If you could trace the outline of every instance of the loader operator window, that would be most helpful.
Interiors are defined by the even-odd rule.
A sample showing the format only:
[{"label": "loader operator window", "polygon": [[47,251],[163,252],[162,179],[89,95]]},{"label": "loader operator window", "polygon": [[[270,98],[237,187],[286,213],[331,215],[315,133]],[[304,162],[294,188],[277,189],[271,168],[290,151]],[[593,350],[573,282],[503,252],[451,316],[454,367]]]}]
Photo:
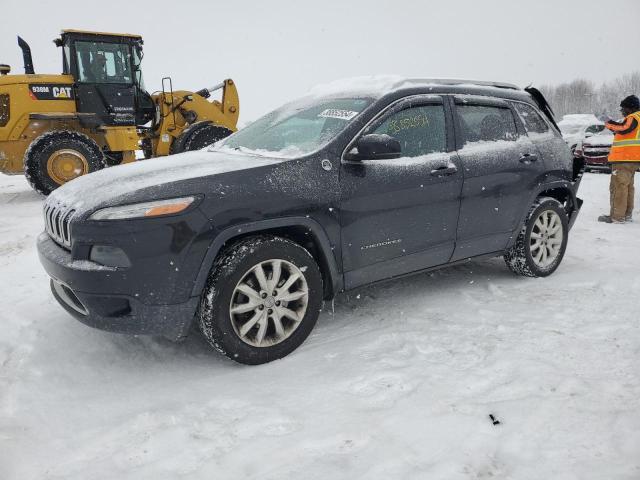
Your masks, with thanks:
[{"label": "loader operator window", "polygon": [[98,42],[91,42],[77,41],[75,44],[77,65],[79,82],[86,83],[132,84],[133,80],[129,45]]},{"label": "loader operator window", "polygon": [[354,98],[340,99],[316,98],[311,100],[307,99],[289,104],[268,114],[231,136],[221,144],[220,148],[238,150],[253,153],[259,155],[272,155],[284,158],[313,152],[328,142],[344,129],[361,112],[373,101],[367,98]]}]

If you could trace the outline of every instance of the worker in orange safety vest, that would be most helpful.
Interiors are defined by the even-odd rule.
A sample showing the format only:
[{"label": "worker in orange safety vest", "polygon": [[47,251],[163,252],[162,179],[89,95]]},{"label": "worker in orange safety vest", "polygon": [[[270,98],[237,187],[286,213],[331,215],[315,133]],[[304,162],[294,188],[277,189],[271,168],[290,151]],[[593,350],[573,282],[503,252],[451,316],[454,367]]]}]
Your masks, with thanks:
[{"label": "worker in orange safety vest", "polygon": [[604,125],[615,134],[611,150],[608,158],[612,171],[610,183],[610,215],[600,215],[598,221],[609,223],[620,223],[631,222],[634,203],[634,181],[635,173],[640,166],[640,101],[637,96],[632,95],[625,98],[621,103],[621,112],[626,116],[622,122],[609,120]]}]

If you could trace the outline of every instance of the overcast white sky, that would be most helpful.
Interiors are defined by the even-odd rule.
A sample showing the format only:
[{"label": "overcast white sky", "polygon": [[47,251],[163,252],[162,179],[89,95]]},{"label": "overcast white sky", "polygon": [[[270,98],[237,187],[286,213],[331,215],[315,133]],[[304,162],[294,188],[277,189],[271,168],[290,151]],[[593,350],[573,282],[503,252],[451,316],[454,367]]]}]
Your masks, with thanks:
[{"label": "overcast white sky", "polygon": [[149,90],[159,89],[161,77],[171,75],[175,88],[196,90],[230,76],[237,82],[241,100],[241,122],[251,120],[286,101],[305,93],[313,85],[344,77],[374,74],[397,74],[409,76],[467,78],[515,82],[520,85],[554,83],[583,77],[600,82],[640,68],[637,54],[640,43],[640,0],[593,1],[585,0],[494,1],[464,0],[430,2],[414,0],[230,1],[151,1],[147,0],[71,1],[2,0],[0,23],[0,63],[10,63],[15,74],[23,72],[21,55],[14,36],[19,33],[31,45],[36,73],[60,73],[60,53],[51,42],[63,28],[139,33],[145,38],[144,76]]}]

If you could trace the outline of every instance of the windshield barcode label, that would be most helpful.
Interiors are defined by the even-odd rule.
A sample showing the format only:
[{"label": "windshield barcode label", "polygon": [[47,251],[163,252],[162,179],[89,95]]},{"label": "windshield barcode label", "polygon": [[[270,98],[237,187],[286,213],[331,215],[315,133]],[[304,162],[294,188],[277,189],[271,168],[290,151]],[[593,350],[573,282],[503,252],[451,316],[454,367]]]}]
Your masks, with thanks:
[{"label": "windshield barcode label", "polygon": [[333,118],[345,120],[350,120],[356,116],[360,112],[337,109],[326,109],[317,116],[320,117],[329,118]]}]

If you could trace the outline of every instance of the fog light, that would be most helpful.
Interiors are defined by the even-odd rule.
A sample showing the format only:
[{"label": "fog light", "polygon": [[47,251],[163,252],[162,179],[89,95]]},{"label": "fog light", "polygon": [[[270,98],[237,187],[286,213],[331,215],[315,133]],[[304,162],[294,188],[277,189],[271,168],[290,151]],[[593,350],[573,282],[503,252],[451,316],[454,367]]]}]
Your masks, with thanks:
[{"label": "fog light", "polygon": [[95,245],[91,247],[90,256],[90,260],[105,266],[118,267],[130,267],[131,264],[127,256],[123,250],[118,247],[103,245]]}]

